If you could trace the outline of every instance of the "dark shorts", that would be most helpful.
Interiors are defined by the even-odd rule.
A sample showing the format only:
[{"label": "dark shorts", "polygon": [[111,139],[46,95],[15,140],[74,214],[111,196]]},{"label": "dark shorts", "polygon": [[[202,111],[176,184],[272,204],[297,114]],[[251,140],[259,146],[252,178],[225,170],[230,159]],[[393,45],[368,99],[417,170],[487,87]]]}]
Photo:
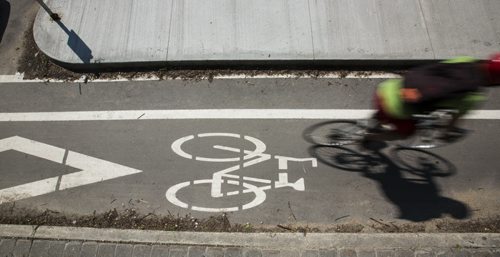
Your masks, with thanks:
[{"label": "dark shorts", "polygon": [[375,101],[374,99],[375,104],[376,112],[373,117],[382,123],[394,125],[396,132],[404,136],[409,136],[415,133],[416,129],[416,120],[410,119],[400,119],[392,117],[386,112],[384,111],[382,103],[383,99],[375,93]]}]

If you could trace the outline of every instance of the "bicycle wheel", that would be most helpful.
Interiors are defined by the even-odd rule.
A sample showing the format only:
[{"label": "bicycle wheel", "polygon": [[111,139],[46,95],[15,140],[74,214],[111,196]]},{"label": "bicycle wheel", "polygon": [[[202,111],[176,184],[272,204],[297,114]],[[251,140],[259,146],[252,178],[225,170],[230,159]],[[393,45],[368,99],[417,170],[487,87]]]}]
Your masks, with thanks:
[{"label": "bicycle wheel", "polygon": [[313,144],[329,146],[340,146],[354,143],[361,140],[364,136],[366,132],[366,127],[358,122],[350,120],[333,120],[316,124],[306,129],[303,133],[303,138],[307,141]]},{"label": "bicycle wheel", "polygon": [[426,176],[426,175],[443,177],[452,175],[456,173],[456,167],[451,163],[447,160],[435,154],[421,149],[407,148],[400,147],[392,150],[390,154],[392,158],[391,159],[401,167],[410,173],[420,176]]},{"label": "bicycle wheel", "polygon": [[310,154],[318,159],[322,163],[332,167],[347,171],[362,172],[368,172],[372,168],[379,165],[380,161],[376,157],[353,150],[345,147],[337,146],[331,146],[318,145],[312,146],[309,150]]}]

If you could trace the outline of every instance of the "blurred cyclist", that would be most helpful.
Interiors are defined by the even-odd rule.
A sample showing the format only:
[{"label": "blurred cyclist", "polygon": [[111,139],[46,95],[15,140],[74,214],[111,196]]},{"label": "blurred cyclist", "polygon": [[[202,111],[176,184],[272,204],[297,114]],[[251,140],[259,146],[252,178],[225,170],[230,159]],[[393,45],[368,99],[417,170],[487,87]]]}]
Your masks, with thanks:
[{"label": "blurred cyclist", "polygon": [[372,140],[381,141],[395,139],[402,139],[413,135],[416,129],[416,120],[411,116],[415,114],[428,113],[440,109],[449,109],[458,111],[448,123],[449,132],[456,130],[455,126],[457,119],[486,99],[481,87],[500,84],[500,53],[496,53],[487,61],[479,61],[469,57],[459,57],[439,63],[428,65],[410,70],[402,79],[390,79],[383,82],[379,85],[375,94],[375,100],[376,112],[373,117],[378,122],[369,131],[363,142],[363,146],[367,147]]}]

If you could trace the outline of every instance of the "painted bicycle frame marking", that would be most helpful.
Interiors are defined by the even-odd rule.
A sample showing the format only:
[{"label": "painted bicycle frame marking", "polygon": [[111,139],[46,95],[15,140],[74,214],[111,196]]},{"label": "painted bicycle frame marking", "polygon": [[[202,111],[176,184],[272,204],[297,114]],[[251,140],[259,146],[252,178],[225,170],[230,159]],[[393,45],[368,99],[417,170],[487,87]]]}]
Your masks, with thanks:
[{"label": "painted bicycle frame marking", "polygon": [[[290,187],[298,191],[305,191],[304,177],[292,183],[288,182],[288,173],[284,172],[279,172],[277,181],[247,176],[240,176],[231,173],[241,169],[247,168],[273,159],[271,154],[265,153],[266,149],[266,145],[259,139],[249,136],[232,133],[203,133],[195,135],[191,135],[180,138],[173,142],[171,146],[172,150],[178,155],[184,158],[197,161],[208,162],[216,162],[223,163],[238,162],[238,164],[229,167],[215,172],[211,179],[207,179],[188,181],[177,184],[169,188],[166,193],[166,198],[172,203],[180,207],[197,211],[208,212],[231,212],[253,208],[263,203],[266,198],[266,190]],[[190,205],[178,199],[177,192],[186,187],[201,184],[211,184],[210,196],[213,198],[222,198],[226,196],[232,196],[240,194],[252,193],[256,195],[251,202],[235,206],[220,208],[196,206]],[[226,137],[239,139],[243,139],[252,143],[256,147],[252,150],[248,150],[219,145],[212,146],[216,149],[237,153],[241,157],[223,158],[214,158],[198,156],[194,156],[186,152],[182,149],[182,145],[187,142],[199,138],[206,138],[209,137]],[[288,170],[288,162],[311,162],[312,167],[317,167],[317,158],[298,158],[276,155],[273,157],[278,160],[278,170]],[[243,186],[244,190],[232,191],[223,193],[222,186],[226,183],[230,185]],[[264,186],[256,186],[254,183],[264,184]]]}]

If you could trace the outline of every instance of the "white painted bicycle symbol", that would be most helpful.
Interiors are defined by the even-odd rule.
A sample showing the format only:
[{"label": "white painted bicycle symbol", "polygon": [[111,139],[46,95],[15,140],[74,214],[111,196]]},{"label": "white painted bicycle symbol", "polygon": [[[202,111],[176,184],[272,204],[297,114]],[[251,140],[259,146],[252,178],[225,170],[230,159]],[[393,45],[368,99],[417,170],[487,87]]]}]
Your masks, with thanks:
[{"label": "white painted bicycle symbol", "polygon": [[[236,175],[231,173],[272,159],[273,155],[265,153],[266,149],[266,145],[259,139],[249,136],[231,133],[202,133],[195,135],[191,135],[180,138],[173,142],[171,146],[172,150],[178,155],[184,158],[204,162],[217,162],[222,163],[239,162],[235,165],[218,171],[213,174],[211,179],[205,179],[182,182],[169,188],[166,193],[166,198],[172,203],[180,207],[197,211],[208,212],[231,212],[253,208],[263,203],[266,198],[266,190],[290,187],[298,191],[305,191],[304,177],[299,179],[293,183],[288,182],[288,173],[284,172],[280,172],[276,181],[253,177]],[[187,142],[199,138],[221,137],[242,139],[253,144],[253,150],[248,150],[226,146],[218,145],[214,145],[213,148],[237,154],[237,157],[230,157],[230,158],[194,156],[184,151],[181,147]],[[191,186],[205,184],[210,185],[210,197],[222,199],[225,197],[243,194],[253,194],[252,200],[246,203],[235,206],[218,208],[192,205],[180,200],[177,195],[180,190]],[[273,158],[278,160],[278,166],[279,170],[288,170],[288,162],[311,162],[312,167],[317,167],[317,158],[298,158],[275,155]],[[241,187],[241,190],[223,192],[222,188],[224,184]],[[264,186],[257,186],[254,184],[261,184]],[[230,201],[228,201],[227,205],[231,205]],[[243,165],[238,163],[243,161]]]}]

